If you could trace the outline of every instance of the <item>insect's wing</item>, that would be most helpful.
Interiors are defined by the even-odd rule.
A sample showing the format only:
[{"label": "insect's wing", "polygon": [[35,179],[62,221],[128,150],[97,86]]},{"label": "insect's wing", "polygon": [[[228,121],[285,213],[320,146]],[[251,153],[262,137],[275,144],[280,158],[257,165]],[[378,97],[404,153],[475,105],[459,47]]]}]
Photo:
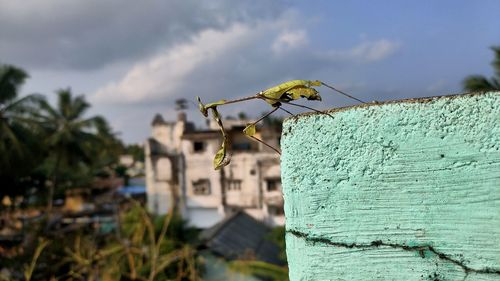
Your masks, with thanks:
[{"label": "insect's wing", "polygon": [[316,89],[308,87],[298,87],[291,89],[286,93],[290,94],[292,99],[295,100],[302,98],[305,98],[309,100],[317,100],[321,101],[321,97]]},{"label": "insect's wing", "polygon": [[317,81],[303,80],[293,80],[278,85],[263,91],[260,95],[264,97],[267,102],[273,105],[280,101],[284,101],[284,94],[286,93],[290,94],[292,90],[297,88],[302,89],[311,89],[312,91],[307,90],[305,91],[303,90],[296,94],[286,95],[287,99],[286,101],[300,99],[302,94],[309,99],[318,99],[317,96],[318,96],[317,91],[310,87],[313,86],[320,86],[322,82],[315,80]]}]

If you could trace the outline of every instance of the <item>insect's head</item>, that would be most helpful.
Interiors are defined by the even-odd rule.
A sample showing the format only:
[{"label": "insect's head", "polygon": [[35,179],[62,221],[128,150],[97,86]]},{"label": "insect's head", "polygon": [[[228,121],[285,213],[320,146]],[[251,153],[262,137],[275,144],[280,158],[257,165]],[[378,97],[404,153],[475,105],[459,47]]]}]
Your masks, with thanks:
[{"label": "insect's head", "polygon": [[208,117],[208,111],[204,104],[202,102],[200,97],[198,96],[196,97],[198,102],[198,107],[200,111],[203,115],[203,116]]},{"label": "insect's head", "polygon": [[318,91],[314,89],[312,89],[313,91],[313,93],[309,95],[305,96],[302,97],[305,98],[308,100],[314,100],[321,101],[322,99]]}]

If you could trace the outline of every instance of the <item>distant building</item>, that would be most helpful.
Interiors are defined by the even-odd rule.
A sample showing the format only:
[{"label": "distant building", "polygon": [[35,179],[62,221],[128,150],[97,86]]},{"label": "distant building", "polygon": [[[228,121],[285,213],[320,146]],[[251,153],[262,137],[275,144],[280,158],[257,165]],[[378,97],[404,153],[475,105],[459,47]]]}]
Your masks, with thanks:
[{"label": "distant building", "polygon": [[[245,136],[242,131],[248,121],[234,120],[225,120],[224,125],[230,137],[232,155],[231,164],[216,172],[212,166],[213,158],[220,146],[221,134],[216,124],[211,123],[208,130],[196,130],[193,124],[187,121],[185,113],[181,112],[176,122],[166,122],[160,114],[156,115],[152,123],[152,137],[146,141],[145,148],[147,205],[149,210],[157,214],[165,214],[175,203],[192,226],[203,228],[211,227],[229,215],[242,210],[256,219],[271,226],[284,224],[283,203],[281,188],[279,158],[274,151],[262,144],[252,140]],[[256,136],[274,147],[279,147],[280,129],[268,127],[258,128]]]},{"label": "distant building", "polygon": [[136,160],[135,160],[133,155],[128,154],[124,154],[119,157],[119,164],[124,167],[126,168],[126,174],[127,176],[132,178],[143,177],[144,175],[144,162]]},{"label": "distant building", "polygon": [[126,167],[130,167],[134,164],[134,160],[133,155],[128,154],[124,154],[119,157],[119,164],[124,166]]}]

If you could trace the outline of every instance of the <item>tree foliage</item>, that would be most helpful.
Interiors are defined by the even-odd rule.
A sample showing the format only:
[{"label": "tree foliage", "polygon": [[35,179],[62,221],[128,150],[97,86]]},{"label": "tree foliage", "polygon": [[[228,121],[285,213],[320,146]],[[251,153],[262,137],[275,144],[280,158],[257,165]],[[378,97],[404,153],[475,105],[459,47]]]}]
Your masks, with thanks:
[{"label": "tree foliage", "polygon": [[[100,116],[87,117],[86,114],[91,105],[86,101],[84,95],[74,95],[69,88],[57,91],[57,101],[55,105],[50,104],[43,95],[31,94],[20,97],[19,90],[29,76],[24,70],[10,65],[0,65],[0,180],[1,184],[0,195],[25,195],[37,189],[39,197],[46,189],[50,191],[48,197],[52,198],[53,193],[58,187],[65,188],[89,186],[96,175],[109,175],[123,150],[123,145],[104,118]],[[49,208],[52,200],[48,199]]]},{"label": "tree foliage", "polygon": [[24,186],[29,185],[36,186],[39,181],[44,181],[33,171],[43,156],[40,143],[38,138],[40,131],[38,124],[33,120],[32,115],[36,110],[36,104],[44,98],[38,95],[28,95],[23,97],[19,97],[19,91],[24,81],[28,78],[28,74],[23,70],[14,66],[8,65],[0,65],[0,180],[2,187],[0,194],[19,195],[25,191]]},{"label": "tree foliage", "polygon": [[496,46],[491,48],[495,55],[492,65],[494,70],[494,75],[490,78],[480,75],[472,75],[467,77],[463,82],[464,89],[468,91],[486,91],[493,90],[500,91],[500,46]]}]

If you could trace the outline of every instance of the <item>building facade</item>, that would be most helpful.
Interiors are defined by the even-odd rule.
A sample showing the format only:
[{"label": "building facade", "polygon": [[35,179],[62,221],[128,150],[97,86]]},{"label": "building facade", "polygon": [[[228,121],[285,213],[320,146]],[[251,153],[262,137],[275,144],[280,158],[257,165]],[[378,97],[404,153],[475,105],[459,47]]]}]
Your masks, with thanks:
[{"label": "building facade", "polygon": [[[241,131],[250,120],[225,120],[224,125],[230,137],[231,145],[231,164],[217,171],[213,167],[213,158],[221,144],[221,135],[216,123],[210,123],[208,130],[197,130],[192,123],[188,122],[185,113],[181,112],[175,122],[167,122],[157,114],[152,123],[152,137],[147,140],[145,146],[147,205],[150,211],[157,214],[165,214],[175,205],[193,227],[206,228],[212,226],[229,215],[241,210],[255,218],[271,226],[284,225],[283,200],[281,189],[279,156],[274,151],[264,145],[245,136]],[[256,137],[275,147],[279,147],[280,129],[271,126],[258,128]]]}]

